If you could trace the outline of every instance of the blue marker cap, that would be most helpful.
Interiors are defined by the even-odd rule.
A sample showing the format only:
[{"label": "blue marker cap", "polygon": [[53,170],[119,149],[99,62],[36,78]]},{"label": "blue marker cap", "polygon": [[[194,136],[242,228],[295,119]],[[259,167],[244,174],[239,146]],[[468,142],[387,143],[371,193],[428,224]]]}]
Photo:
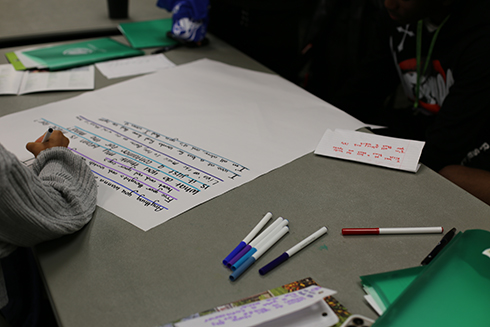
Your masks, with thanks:
[{"label": "blue marker cap", "polygon": [[229,278],[231,281],[235,281],[245,270],[253,264],[256,260],[253,256],[251,256],[230,275]]},{"label": "blue marker cap", "polygon": [[238,253],[228,262],[227,267],[230,268],[241,258],[252,249],[252,247],[249,243],[248,245],[241,249],[239,253]]},{"label": "blue marker cap", "polygon": [[254,254],[257,250],[256,248],[252,248],[244,255],[233,265],[231,267],[232,270],[234,271],[239,267]]},{"label": "blue marker cap", "polygon": [[289,259],[289,255],[285,252],[284,253],[266,265],[260,269],[259,270],[260,275],[264,275],[281,264],[282,263]]},{"label": "blue marker cap", "polygon": [[223,264],[226,265],[228,265],[229,261],[237,255],[246,245],[246,243],[242,241],[243,242],[240,242],[230,254],[223,260]]}]

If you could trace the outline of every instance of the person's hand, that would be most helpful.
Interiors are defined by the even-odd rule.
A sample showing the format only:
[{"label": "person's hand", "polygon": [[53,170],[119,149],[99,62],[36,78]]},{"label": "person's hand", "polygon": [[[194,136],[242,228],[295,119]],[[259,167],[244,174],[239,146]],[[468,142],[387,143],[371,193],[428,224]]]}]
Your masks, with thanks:
[{"label": "person's hand", "polygon": [[49,138],[46,142],[42,142],[44,135],[40,137],[34,142],[30,142],[26,144],[26,149],[32,153],[36,158],[40,152],[44,150],[49,148],[62,146],[63,147],[67,147],[69,143],[69,139],[64,136],[62,132],[58,130],[54,130]]}]

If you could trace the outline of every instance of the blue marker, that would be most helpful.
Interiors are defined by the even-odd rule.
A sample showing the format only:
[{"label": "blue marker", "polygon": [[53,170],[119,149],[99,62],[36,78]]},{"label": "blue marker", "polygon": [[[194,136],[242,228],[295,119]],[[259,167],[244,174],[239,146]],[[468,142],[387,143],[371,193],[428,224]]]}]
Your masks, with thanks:
[{"label": "blue marker", "polygon": [[281,230],[270,238],[269,237],[267,242],[261,244],[261,247],[250,257],[232,273],[229,277],[230,281],[234,281],[249,267],[258,259],[273,245],[289,231],[289,228],[285,225]]},{"label": "blue marker", "polygon": [[[260,247],[264,244],[272,237],[281,230],[281,228],[288,224],[288,220],[280,217],[260,235],[249,244],[252,247],[248,251],[238,258],[238,260],[229,267],[234,271],[256,252],[257,252]],[[248,248],[246,247],[244,250]]]},{"label": "blue marker", "polygon": [[254,228],[238,245],[223,261],[223,265],[227,265],[229,261],[245,247],[258,233],[267,223],[272,217],[272,213],[268,212]]},{"label": "blue marker", "polygon": [[264,275],[282,263],[287,260],[292,256],[321,236],[327,232],[327,227],[323,227],[317,231],[284,253],[260,269],[259,272],[262,275]]}]

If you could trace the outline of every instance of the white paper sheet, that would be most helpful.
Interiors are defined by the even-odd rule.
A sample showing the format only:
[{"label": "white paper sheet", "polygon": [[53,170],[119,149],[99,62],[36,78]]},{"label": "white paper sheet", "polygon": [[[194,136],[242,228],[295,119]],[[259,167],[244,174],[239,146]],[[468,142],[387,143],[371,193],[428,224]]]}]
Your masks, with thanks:
[{"label": "white paper sheet", "polygon": [[94,89],[94,66],[90,65],[56,72],[42,71],[26,71],[19,90],[19,95],[37,92],[56,91],[81,90],[90,90]]},{"label": "white paper sheet", "polygon": [[[326,297],[335,294],[335,291],[317,286],[309,286],[307,288],[293,292],[232,308],[175,324],[176,327],[205,327],[210,326],[237,327],[260,326],[285,326],[283,321],[279,324],[275,324],[274,320],[288,317],[287,320],[294,320],[295,314],[321,301]],[[325,303],[325,307],[330,313],[322,317],[321,311],[316,317],[306,316],[310,321],[296,326],[320,326],[325,327],[334,325],[338,322],[338,318],[332,310]]]},{"label": "white paper sheet", "polygon": [[162,54],[152,55],[140,56],[131,58],[108,61],[95,64],[97,68],[103,75],[110,79],[141,74],[151,73],[163,69],[175,67],[175,64]]},{"label": "white paper sheet", "polygon": [[315,151],[315,154],[355,161],[391,168],[415,172],[417,171],[420,165],[419,160],[425,142],[388,137],[372,134],[339,129],[333,131],[328,129],[322,138]]},{"label": "white paper sheet", "polygon": [[23,78],[24,72],[20,71],[16,71],[11,64],[4,64],[0,66],[0,95],[14,95],[18,94],[19,88]]},{"label": "white paper sheet", "polygon": [[41,71],[17,71],[9,64],[4,65],[0,65],[0,94],[25,94],[37,92],[56,91],[79,90],[90,90],[94,89],[94,65],[86,66],[57,72]]},{"label": "white paper sheet", "polygon": [[[43,134],[49,126],[64,130],[71,140],[70,147],[86,159],[99,183],[98,205],[144,230],[148,230],[199,204],[313,151],[326,128],[339,127],[350,129],[359,129],[364,124],[278,76],[243,69],[208,60],[200,60],[195,62],[140,77],[76,97],[0,118],[0,141],[23,161],[33,156],[25,150],[25,144]],[[135,168],[131,172],[127,166]]]}]

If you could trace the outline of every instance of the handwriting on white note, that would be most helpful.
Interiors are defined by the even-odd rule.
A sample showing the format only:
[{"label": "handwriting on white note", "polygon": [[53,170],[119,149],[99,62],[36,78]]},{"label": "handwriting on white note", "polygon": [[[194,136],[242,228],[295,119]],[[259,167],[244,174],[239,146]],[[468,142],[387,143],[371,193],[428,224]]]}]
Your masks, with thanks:
[{"label": "handwriting on white note", "polygon": [[315,154],[355,161],[386,167],[414,172],[418,171],[420,156],[425,143],[418,141],[388,137],[367,133],[336,129],[335,131],[327,130],[322,138],[315,151]]},{"label": "handwriting on white note", "polygon": [[[321,310],[318,314],[313,309],[309,311],[309,315],[315,315],[318,317],[308,317],[307,321],[312,319],[316,322],[315,326],[332,326],[338,322],[338,318],[329,306],[325,302],[321,303],[323,298],[330,296],[336,293],[332,290],[313,285],[304,289],[255,302],[250,303],[228,309],[181,322],[175,323],[174,326],[179,327],[203,327],[222,326],[237,327],[258,326],[289,315],[292,320],[294,314],[317,303],[322,304]],[[279,324],[280,327],[285,324]]]}]

